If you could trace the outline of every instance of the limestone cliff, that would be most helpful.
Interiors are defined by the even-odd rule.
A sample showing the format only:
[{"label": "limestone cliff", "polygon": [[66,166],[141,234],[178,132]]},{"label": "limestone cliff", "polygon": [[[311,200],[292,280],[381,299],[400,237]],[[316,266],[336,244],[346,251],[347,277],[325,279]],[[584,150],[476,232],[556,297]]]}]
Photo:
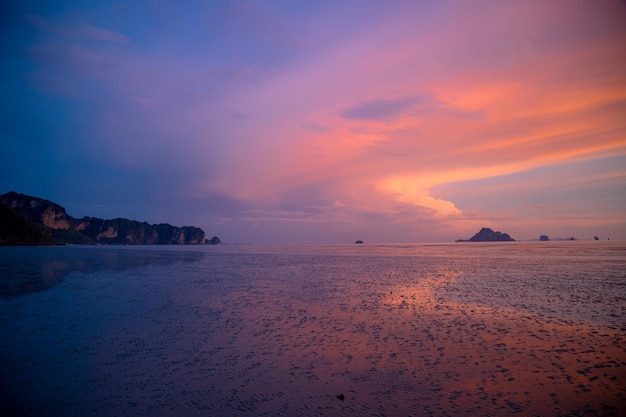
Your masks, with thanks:
[{"label": "limestone cliff", "polygon": [[99,243],[116,244],[204,244],[205,240],[205,234],[201,229],[187,226],[183,227],[177,227],[166,224],[149,225],[149,223],[136,221],[120,218],[109,220],[105,220],[93,217],[83,217],[85,218],[73,220],[73,228],[83,234]]},{"label": "limestone cliff", "polygon": [[0,204],[4,205],[28,220],[37,224],[40,224],[52,229],[68,230],[70,226],[71,217],[67,215],[65,209],[59,205],[50,201],[13,192],[10,192],[0,196]]},{"label": "limestone cliff", "polygon": [[[55,238],[58,243],[91,244],[141,244],[145,245],[158,244],[205,244],[205,233],[201,228],[187,226],[178,227],[167,224],[153,224],[120,218],[110,220],[106,220],[94,217],[85,217],[81,219],[75,219],[66,213],[65,209],[59,205],[50,201],[12,192],[0,196],[0,204],[5,206],[18,216],[35,225],[39,225]],[[10,238],[3,244],[12,244]]]},{"label": "limestone cliff", "polygon": [[50,229],[46,227],[33,222],[21,216],[6,206],[0,204],[0,245],[48,245],[57,244]]}]

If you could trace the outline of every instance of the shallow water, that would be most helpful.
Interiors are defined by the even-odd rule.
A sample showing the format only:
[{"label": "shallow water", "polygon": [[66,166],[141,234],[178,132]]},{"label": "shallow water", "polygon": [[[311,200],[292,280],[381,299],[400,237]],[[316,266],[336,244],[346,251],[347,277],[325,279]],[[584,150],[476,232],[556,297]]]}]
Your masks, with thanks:
[{"label": "shallow water", "polygon": [[507,243],[356,245],[0,248],[0,402],[9,415],[213,416],[300,415],[388,416],[505,415],[623,415],[626,408],[626,244],[617,242],[515,242]]}]

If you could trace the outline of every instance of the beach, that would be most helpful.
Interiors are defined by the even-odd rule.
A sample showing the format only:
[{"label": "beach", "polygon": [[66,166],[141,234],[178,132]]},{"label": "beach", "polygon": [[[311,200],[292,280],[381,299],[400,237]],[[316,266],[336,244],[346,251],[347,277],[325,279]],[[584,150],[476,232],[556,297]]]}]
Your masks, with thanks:
[{"label": "beach", "polygon": [[[2,402],[12,416],[55,414],[163,416],[181,413],[188,415],[343,415],[350,416],[553,415],[568,416],[591,415],[620,416],[626,409],[626,244],[527,242],[522,244],[368,245],[318,245],[291,247],[254,246],[156,249],[152,248],[69,248],[47,249],[57,264],[49,288],[3,293],[0,308],[4,337],[1,343]],[[18,279],[5,274],[35,276],[3,261],[3,286]],[[5,250],[4,257],[25,260]],[[38,261],[31,251],[27,259]],[[21,248],[26,252],[44,248]]]}]

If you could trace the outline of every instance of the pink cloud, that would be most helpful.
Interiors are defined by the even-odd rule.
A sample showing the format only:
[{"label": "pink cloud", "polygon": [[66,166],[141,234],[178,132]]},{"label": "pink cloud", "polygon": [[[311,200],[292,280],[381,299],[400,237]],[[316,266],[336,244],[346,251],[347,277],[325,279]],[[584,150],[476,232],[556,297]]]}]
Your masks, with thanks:
[{"label": "pink cloud", "polygon": [[[131,51],[128,36],[84,24],[56,25],[35,16],[29,19],[40,29],[79,40],[90,39],[119,44],[112,50],[83,45],[47,43],[32,50],[47,67],[39,80],[55,82],[67,69],[101,88],[91,90],[93,103],[109,102],[103,105],[90,147],[93,153],[125,166],[148,166],[158,159],[182,170],[193,166],[194,177],[185,182],[185,193],[214,193],[226,195],[250,208],[242,220],[256,224],[307,223],[342,225],[347,232],[363,227],[394,230],[417,234],[427,228],[457,230],[475,229],[486,219],[504,222],[524,216],[522,211],[510,208],[494,214],[457,203],[454,193],[437,194],[451,184],[514,174],[544,167],[626,153],[624,112],[626,100],[626,35],[621,4],[613,3],[527,2],[459,2],[448,8],[446,1],[423,10],[424,4],[389,6],[384,19],[371,19],[370,24],[351,33],[348,20],[342,36],[322,47],[306,47],[333,10],[307,17],[295,46],[280,39],[293,22],[287,22],[263,39],[292,54],[282,62],[249,61],[242,65],[228,65],[203,56],[218,56],[217,47],[193,54],[165,55],[159,50]],[[249,31],[255,33],[278,18],[264,10],[261,23]],[[233,11],[247,23],[256,15],[251,8]],[[223,29],[220,33],[235,37],[239,46],[247,33]]]},{"label": "pink cloud", "polygon": [[[590,39],[576,38],[575,32],[584,14],[563,4],[556,6],[534,3],[515,7],[501,5],[492,10],[463,11],[438,33],[431,33],[427,39],[408,36],[398,39],[390,51],[380,52],[386,36],[376,32],[377,42],[365,39],[331,49],[326,57],[318,57],[316,66],[272,80],[267,92],[262,88],[251,92],[251,113],[273,120],[266,110],[255,106],[255,99],[274,97],[272,110],[284,121],[271,121],[284,127],[263,147],[253,147],[256,157],[281,149],[281,155],[289,155],[289,161],[277,161],[269,155],[251,166],[250,175],[238,179],[262,193],[279,192],[306,181],[313,182],[335,178],[335,195],[346,205],[371,205],[371,201],[388,201],[376,204],[381,211],[400,203],[410,203],[442,213],[460,213],[453,203],[431,195],[430,189],[444,183],[503,175],[552,164],[610,155],[624,152],[624,125],[620,116],[626,96],[623,86],[624,72],[616,66],[617,45],[624,40],[624,32],[595,33]],[[425,92],[455,111],[415,111],[420,102],[409,99]],[[288,120],[306,120],[325,129],[309,129],[306,134],[293,132],[288,126]],[[392,188],[359,187],[380,182],[396,183]],[[461,50],[472,44],[480,45],[475,51],[464,55]],[[397,157],[385,157],[383,149],[397,149]],[[401,137],[394,132],[415,132],[414,137]],[[262,127],[255,136],[262,142],[264,136]],[[356,189],[369,190],[357,195],[347,190]],[[237,190],[237,182],[229,186]]]}]

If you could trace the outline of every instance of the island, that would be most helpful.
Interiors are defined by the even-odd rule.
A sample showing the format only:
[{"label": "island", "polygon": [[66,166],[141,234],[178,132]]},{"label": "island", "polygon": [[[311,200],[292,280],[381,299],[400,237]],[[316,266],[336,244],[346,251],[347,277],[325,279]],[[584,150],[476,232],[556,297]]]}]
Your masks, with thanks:
[{"label": "island", "polygon": [[14,192],[9,192],[0,196],[0,245],[39,245],[62,244],[113,244],[122,245],[183,244],[205,244],[205,233],[202,229],[190,226],[178,227],[166,223],[154,224],[121,218],[107,220],[88,216],[78,219],[71,217],[62,206],[47,200]]},{"label": "island", "polygon": [[213,245],[217,245],[221,244],[221,241],[219,237],[215,236],[214,236],[209,240],[208,238],[205,242],[206,244]]},{"label": "island", "polygon": [[516,241],[510,235],[506,233],[502,233],[498,231],[494,232],[491,228],[482,228],[481,230],[469,239],[465,240],[461,239],[456,240],[456,242],[486,242],[509,241]]}]

